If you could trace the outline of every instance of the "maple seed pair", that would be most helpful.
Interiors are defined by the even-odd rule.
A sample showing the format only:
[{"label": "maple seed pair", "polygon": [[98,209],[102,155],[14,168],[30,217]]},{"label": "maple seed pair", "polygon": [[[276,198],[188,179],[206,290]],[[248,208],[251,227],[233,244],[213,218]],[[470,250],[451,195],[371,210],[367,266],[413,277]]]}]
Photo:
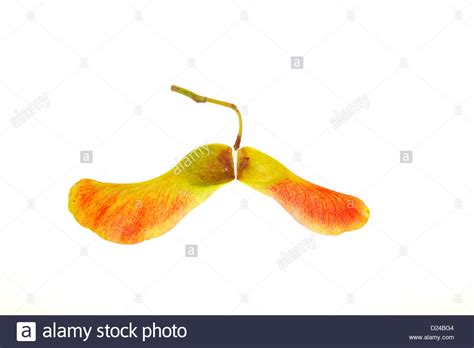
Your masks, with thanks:
[{"label": "maple seed pair", "polygon": [[[92,230],[106,240],[124,244],[133,244],[159,236],[170,230],[186,215],[193,209],[202,203],[217,189],[235,179],[232,147],[222,144],[208,144],[194,150],[185,156],[173,169],[158,177],[145,182],[126,184],[104,183],[89,179],[82,179],[71,188],[69,195],[69,209],[79,224]],[[242,117],[237,107],[233,104],[201,96],[183,88],[172,85],[171,90],[189,97],[199,103],[209,102],[231,108],[238,114],[239,130],[234,146],[237,157],[237,180],[264,194],[273,198],[299,222],[314,232],[330,235],[335,235],[360,228],[366,223],[369,217],[369,210],[360,199],[324,188],[300,178],[275,159],[251,147],[244,147],[239,149],[242,135]]]}]

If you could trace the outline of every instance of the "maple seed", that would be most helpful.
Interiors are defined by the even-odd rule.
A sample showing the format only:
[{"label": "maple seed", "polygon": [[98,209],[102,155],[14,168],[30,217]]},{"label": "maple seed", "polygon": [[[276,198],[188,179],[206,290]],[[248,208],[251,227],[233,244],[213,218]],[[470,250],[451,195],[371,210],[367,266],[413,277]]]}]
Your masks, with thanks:
[{"label": "maple seed", "polygon": [[282,164],[270,156],[260,151],[250,147],[243,147],[237,153],[237,179],[245,184],[262,193],[273,198],[279,203],[298,221],[312,231],[324,234],[335,235],[361,228],[368,220],[370,213],[363,201],[355,197],[330,190],[307,181],[297,176]]},{"label": "maple seed", "polygon": [[104,183],[89,179],[82,179],[71,188],[69,195],[69,209],[79,224],[92,230],[106,240],[124,244],[133,244],[162,235],[172,228],[193,209],[205,201],[213,192],[234,179],[234,170],[232,154],[232,150],[229,146],[221,144],[209,144],[196,149],[187,154],[175,167],[159,177],[144,182],[125,184]]}]

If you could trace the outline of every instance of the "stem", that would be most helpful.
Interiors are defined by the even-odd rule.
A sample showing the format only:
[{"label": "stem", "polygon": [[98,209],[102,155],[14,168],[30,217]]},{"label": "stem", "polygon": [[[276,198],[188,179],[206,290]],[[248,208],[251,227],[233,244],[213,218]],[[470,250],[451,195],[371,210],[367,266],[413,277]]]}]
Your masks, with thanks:
[{"label": "stem", "polygon": [[171,90],[186,96],[192,99],[198,103],[206,103],[206,102],[215,104],[227,107],[233,109],[237,113],[239,122],[239,131],[234,145],[234,149],[237,150],[239,149],[242,136],[242,119],[241,114],[236,105],[226,102],[198,95],[184,88],[172,85]]}]

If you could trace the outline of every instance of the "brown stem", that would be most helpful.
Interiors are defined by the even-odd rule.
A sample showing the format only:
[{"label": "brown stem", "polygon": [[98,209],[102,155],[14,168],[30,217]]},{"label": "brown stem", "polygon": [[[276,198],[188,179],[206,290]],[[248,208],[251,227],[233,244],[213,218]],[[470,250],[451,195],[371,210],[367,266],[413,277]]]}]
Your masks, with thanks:
[{"label": "brown stem", "polygon": [[184,88],[172,85],[171,90],[186,96],[192,99],[198,103],[206,103],[206,102],[215,104],[227,107],[233,109],[237,113],[239,122],[239,131],[234,145],[234,149],[237,150],[239,149],[242,136],[242,119],[241,114],[236,105],[234,104],[218,100],[201,96]]}]

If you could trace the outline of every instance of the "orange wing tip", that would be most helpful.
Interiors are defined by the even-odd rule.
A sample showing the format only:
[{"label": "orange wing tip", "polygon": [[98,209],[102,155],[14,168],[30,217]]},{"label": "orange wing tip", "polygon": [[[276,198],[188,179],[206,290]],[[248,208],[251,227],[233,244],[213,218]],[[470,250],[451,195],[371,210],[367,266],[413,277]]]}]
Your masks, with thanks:
[{"label": "orange wing tip", "polygon": [[135,244],[162,235],[174,227],[185,214],[190,201],[187,195],[174,195],[170,196],[168,192],[157,192],[152,188],[138,188],[133,184],[107,184],[88,179],[82,179],[71,188],[69,195],[69,209],[79,224],[91,230],[106,240],[122,244]]},{"label": "orange wing tip", "polygon": [[370,211],[360,199],[356,199],[361,203],[363,207],[357,208],[354,214],[351,215],[352,220],[347,222],[346,224],[335,224],[334,226],[326,225],[322,225],[318,226],[318,230],[313,231],[323,234],[336,236],[347,232],[351,232],[360,229],[365,226],[369,219],[370,215]]},{"label": "orange wing tip", "polygon": [[285,179],[271,187],[270,191],[275,199],[300,223],[315,232],[328,235],[337,235],[347,232],[359,229],[367,223],[370,215],[370,211],[363,201],[355,197],[330,190],[308,182],[296,182],[289,179]]}]

